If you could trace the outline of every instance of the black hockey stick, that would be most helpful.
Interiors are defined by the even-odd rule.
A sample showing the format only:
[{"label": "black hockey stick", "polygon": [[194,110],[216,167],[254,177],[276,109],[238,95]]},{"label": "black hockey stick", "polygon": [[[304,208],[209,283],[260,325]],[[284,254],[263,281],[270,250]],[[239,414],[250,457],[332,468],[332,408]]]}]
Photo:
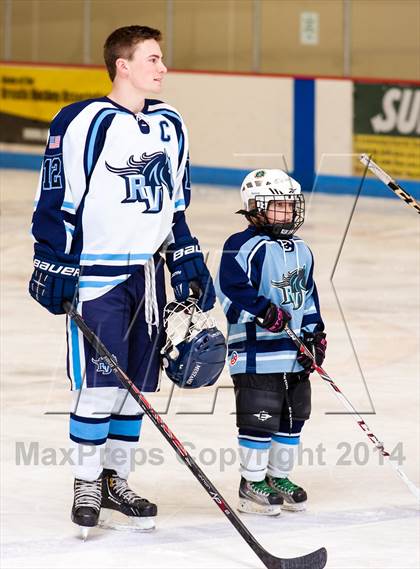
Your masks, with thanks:
[{"label": "black hockey stick", "polygon": [[322,367],[317,365],[314,356],[299,337],[286,325],[284,330],[295,344],[301,354],[303,354],[312,359],[314,369],[324,381],[328,383],[333,390],[338,399],[343,403],[350,413],[356,417],[356,421],[358,425],[378,450],[383,457],[387,458],[390,465],[395,469],[397,473],[407,486],[419,502],[420,497],[420,493],[419,489],[407,476],[394,460],[392,460],[391,455],[384,447],[384,445],[370,429],[362,417],[357,411],[348,398],[342,392],[335,382]]},{"label": "black hockey stick", "polygon": [[366,154],[362,154],[359,158],[360,162],[363,164],[397,195],[401,199],[416,210],[419,215],[420,213],[420,204],[405,190],[388,174],[374,162],[370,156]]},{"label": "black hockey stick", "polygon": [[63,305],[66,312],[98,354],[109,366],[124,386],[135,399],[146,414],[173,448],[227,518],[268,569],[322,569],[326,566],[327,554],[325,547],[303,556],[292,558],[278,558],[269,553],[260,545],[200,468],[181,443],[163,421],[159,414],[152,408],[150,404],[128,376],[118,365],[116,360],[101,341],[87,325],[81,316],[69,301],[65,301]]}]

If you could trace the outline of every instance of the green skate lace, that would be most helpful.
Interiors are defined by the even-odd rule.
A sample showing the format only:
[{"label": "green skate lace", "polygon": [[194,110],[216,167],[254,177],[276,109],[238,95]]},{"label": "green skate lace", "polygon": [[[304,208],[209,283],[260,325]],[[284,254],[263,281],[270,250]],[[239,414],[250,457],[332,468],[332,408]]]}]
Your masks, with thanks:
[{"label": "green skate lace", "polygon": [[278,478],[272,477],[271,480],[276,489],[290,494],[294,494],[292,493],[300,487],[298,486],[292,482],[287,478]]},{"label": "green skate lace", "polygon": [[276,491],[271,487],[267,484],[266,480],[263,480],[259,482],[251,482],[250,484],[252,488],[254,491],[264,495],[268,495],[276,493]]}]

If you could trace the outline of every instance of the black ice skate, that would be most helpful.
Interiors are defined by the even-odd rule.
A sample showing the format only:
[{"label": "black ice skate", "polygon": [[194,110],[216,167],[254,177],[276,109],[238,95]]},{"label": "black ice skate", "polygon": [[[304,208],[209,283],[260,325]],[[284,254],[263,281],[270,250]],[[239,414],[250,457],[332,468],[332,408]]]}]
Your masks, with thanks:
[{"label": "black ice skate", "polygon": [[278,492],[284,501],[282,509],[293,511],[301,511],[306,509],[307,494],[304,489],[296,485],[287,478],[280,478],[267,476],[267,482],[272,489]]},{"label": "black ice skate", "polygon": [[154,518],[157,516],[157,506],[146,499],[139,496],[132,490],[129,487],[126,480],[119,477],[114,470],[104,469],[103,474],[102,495],[100,523],[101,527],[115,529],[139,531],[149,531],[155,528]]},{"label": "black ice skate", "polygon": [[279,494],[269,486],[265,480],[258,482],[251,482],[242,477],[241,479],[239,491],[239,502],[238,509],[240,512],[271,516],[278,516],[281,512],[280,506],[283,502],[283,500]]},{"label": "black ice skate", "polygon": [[74,500],[71,515],[72,521],[80,527],[82,532],[82,537],[84,540],[88,537],[89,528],[96,526],[98,524],[101,505],[101,493],[102,479],[100,476],[97,480],[90,482],[79,479],[75,479],[74,484]]}]

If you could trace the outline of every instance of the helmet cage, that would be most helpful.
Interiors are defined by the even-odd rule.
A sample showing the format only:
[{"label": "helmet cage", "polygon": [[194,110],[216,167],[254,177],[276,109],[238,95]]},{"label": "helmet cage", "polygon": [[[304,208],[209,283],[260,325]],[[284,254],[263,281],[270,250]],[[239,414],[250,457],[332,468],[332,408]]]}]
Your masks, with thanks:
[{"label": "helmet cage", "polygon": [[[261,225],[267,233],[276,238],[289,237],[293,235],[302,225],[304,221],[305,209],[305,203],[303,194],[298,194],[294,195],[256,195],[253,199],[256,207],[250,211],[257,225]],[[267,211],[271,202],[283,203],[284,207],[279,210],[276,208],[274,212],[274,221],[270,222],[267,215]],[[293,204],[292,216],[290,221],[285,221],[284,216],[288,211],[287,206],[290,202]],[[276,218],[277,216],[281,218],[278,221]],[[260,224],[258,218],[262,219]]]}]

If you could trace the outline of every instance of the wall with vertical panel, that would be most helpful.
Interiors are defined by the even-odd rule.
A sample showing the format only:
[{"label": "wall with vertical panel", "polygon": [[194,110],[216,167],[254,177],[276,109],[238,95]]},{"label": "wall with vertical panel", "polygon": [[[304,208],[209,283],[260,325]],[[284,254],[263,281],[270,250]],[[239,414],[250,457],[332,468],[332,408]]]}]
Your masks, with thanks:
[{"label": "wall with vertical panel", "polygon": [[[170,50],[173,55],[171,67],[181,69],[201,69],[227,71],[255,71],[271,73],[342,76],[344,72],[344,26],[349,25],[351,39],[350,62],[350,76],[420,79],[420,67],[418,55],[420,51],[420,2],[413,0],[353,0],[350,4],[350,22],[345,22],[345,0],[163,0],[0,0],[0,59],[6,58],[4,37],[11,37],[8,46],[11,61],[38,61],[80,64],[85,63],[102,64],[102,45],[107,35],[116,27],[135,23],[157,27],[173,41]],[[301,30],[301,16],[309,12],[318,17],[318,32],[314,44],[303,44]],[[11,27],[5,32],[6,12],[11,9]],[[253,68],[253,56],[256,52],[260,69]],[[91,53],[90,61],[83,60],[86,53]],[[173,32],[166,34],[169,25]]]}]

